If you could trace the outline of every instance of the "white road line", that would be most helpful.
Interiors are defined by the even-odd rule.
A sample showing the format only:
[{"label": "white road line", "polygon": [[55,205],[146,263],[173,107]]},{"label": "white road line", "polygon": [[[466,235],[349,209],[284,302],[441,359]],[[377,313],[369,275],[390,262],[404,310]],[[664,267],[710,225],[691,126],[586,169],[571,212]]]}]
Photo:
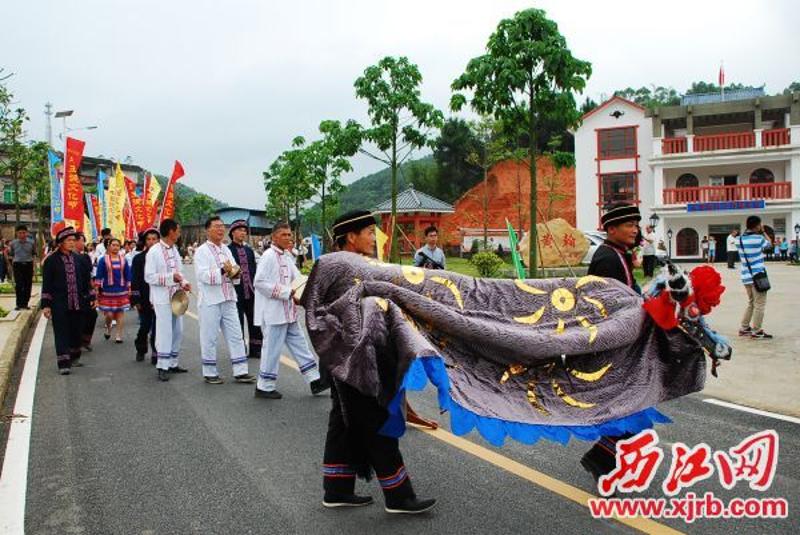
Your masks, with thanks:
[{"label": "white road line", "polygon": [[800,424],[800,418],[790,416],[763,410],[753,408],[737,404],[711,398],[705,398],[704,402],[753,414],[781,420],[796,424]]},{"label": "white road line", "polygon": [[43,315],[39,320],[30,345],[20,383],[10,425],[6,450],[2,472],[0,476],[0,534],[24,534],[25,507],[30,443],[34,397],[40,356],[48,321]]}]

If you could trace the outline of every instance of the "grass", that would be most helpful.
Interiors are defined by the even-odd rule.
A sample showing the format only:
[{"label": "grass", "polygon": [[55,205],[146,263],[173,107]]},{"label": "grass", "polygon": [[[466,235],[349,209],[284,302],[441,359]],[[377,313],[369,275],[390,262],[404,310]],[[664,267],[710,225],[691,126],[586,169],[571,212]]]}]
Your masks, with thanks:
[{"label": "grass", "polygon": [[1,306],[0,307],[0,318],[3,318],[7,316],[9,312],[6,310]]},{"label": "grass", "polygon": [[14,294],[15,292],[13,285],[9,282],[5,282],[0,284],[0,294]]}]

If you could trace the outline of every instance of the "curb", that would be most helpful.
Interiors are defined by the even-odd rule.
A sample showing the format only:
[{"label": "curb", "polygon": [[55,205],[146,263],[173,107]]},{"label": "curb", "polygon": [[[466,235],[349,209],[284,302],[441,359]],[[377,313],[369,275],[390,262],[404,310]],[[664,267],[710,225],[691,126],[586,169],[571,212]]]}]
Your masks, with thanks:
[{"label": "curb", "polygon": [[13,332],[0,349],[0,408],[3,405],[16,360],[21,350],[33,321],[38,315],[38,305],[29,310],[23,310],[20,315],[21,326]]}]

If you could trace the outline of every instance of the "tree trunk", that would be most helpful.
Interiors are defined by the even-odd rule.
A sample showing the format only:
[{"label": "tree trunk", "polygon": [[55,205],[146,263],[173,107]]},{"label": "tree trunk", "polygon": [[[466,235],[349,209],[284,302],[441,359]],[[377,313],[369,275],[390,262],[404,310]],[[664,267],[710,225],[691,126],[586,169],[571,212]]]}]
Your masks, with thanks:
[{"label": "tree trunk", "polygon": [[536,166],[536,138],[535,123],[534,100],[533,94],[534,89],[531,84],[529,98],[529,157],[530,163],[529,167],[530,171],[530,211],[529,256],[529,272],[531,278],[538,278],[538,246],[537,217],[537,206],[538,200]]},{"label": "tree trunk", "polygon": [[483,184],[484,188],[483,201],[483,249],[488,251],[488,172],[485,162],[482,169],[483,171]]},{"label": "tree trunk", "polygon": [[400,263],[400,256],[397,227],[397,138],[397,130],[395,126],[395,134],[392,143],[391,166],[391,221],[390,238],[391,242],[390,259],[390,263]]}]

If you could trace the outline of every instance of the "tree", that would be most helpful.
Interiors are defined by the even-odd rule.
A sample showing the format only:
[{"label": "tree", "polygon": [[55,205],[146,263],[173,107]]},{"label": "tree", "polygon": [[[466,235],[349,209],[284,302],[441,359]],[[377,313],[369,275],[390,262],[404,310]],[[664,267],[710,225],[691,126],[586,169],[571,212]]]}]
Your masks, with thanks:
[{"label": "tree", "polygon": [[784,88],[783,94],[787,95],[791,94],[795,92],[800,92],[800,81],[795,81],[790,84],[785,90]]},{"label": "tree", "polygon": [[675,89],[671,87],[653,86],[650,88],[643,86],[637,89],[629,87],[625,89],[615,91],[614,95],[622,97],[649,109],[653,109],[662,106],[680,105],[681,100],[680,96]]},{"label": "tree", "polygon": [[311,172],[312,166],[308,163],[309,152],[302,147],[305,140],[301,137],[297,137],[293,140],[293,144],[296,148],[285,151],[271,164],[268,170],[263,173],[265,189],[268,195],[267,213],[287,222],[291,221],[291,211],[295,210],[295,218],[296,228],[299,228],[300,220],[300,205],[311,199],[314,194],[314,178]]},{"label": "tree", "polygon": [[488,249],[488,214],[489,192],[488,178],[490,169],[497,163],[506,159],[510,156],[506,143],[506,139],[501,136],[500,127],[491,117],[485,116],[479,120],[471,122],[470,127],[477,142],[467,156],[467,162],[480,169],[483,183],[483,196],[482,200],[483,216],[483,244],[484,250]]},{"label": "tree", "polygon": [[183,224],[199,224],[209,217],[217,208],[217,202],[209,196],[201,193],[198,193],[184,202],[179,203],[177,210],[179,220]]},{"label": "tree", "polygon": [[[13,95],[4,84],[0,84],[0,176],[5,176],[10,179],[14,190],[15,218],[16,225],[20,223],[21,200],[20,189],[20,184],[24,170],[29,165],[31,156],[29,148],[24,142],[24,125],[29,119],[26,112],[23,108],[13,106]],[[3,80],[8,79],[7,75]]]},{"label": "tree", "polygon": [[397,180],[398,167],[416,150],[433,144],[429,136],[429,129],[440,128],[443,122],[443,114],[432,105],[421,101],[419,87],[423,79],[417,66],[404,57],[385,57],[376,64],[367,68],[362,76],[355,81],[356,96],[367,101],[371,127],[363,130],[363,138],[378,147],[379,155],[361,148],[361,152],[389,166],[391,170],[391,261],[396,263],[400,261],[396,222]]},{"label": "tree", "polygon": [[469,154],[481,149],[480,142],[476,137],[468,122],[459,118],[450,118],[445,121],[435,142],[433,154],[438,170],[437,196],[449,202],[453,202],[462,194],[467,191],[480,181],[481,175],[480,169],[467,161]]},{"label": "tree", "polygon": [[[451,106],[456,112],[467,104],[467,97],[458,91],[471,90],[470,106],[479,113],[493,116],[509,128],[519,129],[520,134],[527,133],[526,143],[530,165],[530,228],[531,244],[537,243],[536,214],[538,206],[536,168],[537,142],[537,126],[552,120],[562,122],[567,126],[575,125],[579,118],[573,93],[582,91],[591,72],[591,64],[573,57],[555,22],[547,18],[543,10],[529,9],[517,13],[513,18],[502,20],[488,41],[485,54],[470,60],[464,73],[453,82],[452,87],[455,92],[451,100]],[[537,276],[537,247],[531,246],[529,264],[532,278]]]},{"label": "tree", "polygon": [[[327,220],[326,203],[328,196],[336,196],[343,188],[340,178],[343,173],[353,171],[349,159],[359,150],[361,143],[361,128],[358,123],[352,120],[347,121],[344,126],[338,121],[332,120],[325,120],[320,123],[319,128],[322,138],[305,147],[303,157],[310,174],[311,186],[316,189],[320,197],[320,223],[324,231]],[[303,138],[297,138],[299,147],[305,144]]]},{"label": "tree", "polygon": [[[50,206],[50,181],[48,159],[48,152],[50,148],[46,142],[35,142],[29,146],[26,164],[22,171],[19,185],[21,192],[19,196],[31,200],[36,207],[35,228],[35,234],[38,238],[46,234],[40,230],[49,228],[49,224],[43,225],[41,221],[45,206]],[[47,217],[45,223],[50,223]]]}]

